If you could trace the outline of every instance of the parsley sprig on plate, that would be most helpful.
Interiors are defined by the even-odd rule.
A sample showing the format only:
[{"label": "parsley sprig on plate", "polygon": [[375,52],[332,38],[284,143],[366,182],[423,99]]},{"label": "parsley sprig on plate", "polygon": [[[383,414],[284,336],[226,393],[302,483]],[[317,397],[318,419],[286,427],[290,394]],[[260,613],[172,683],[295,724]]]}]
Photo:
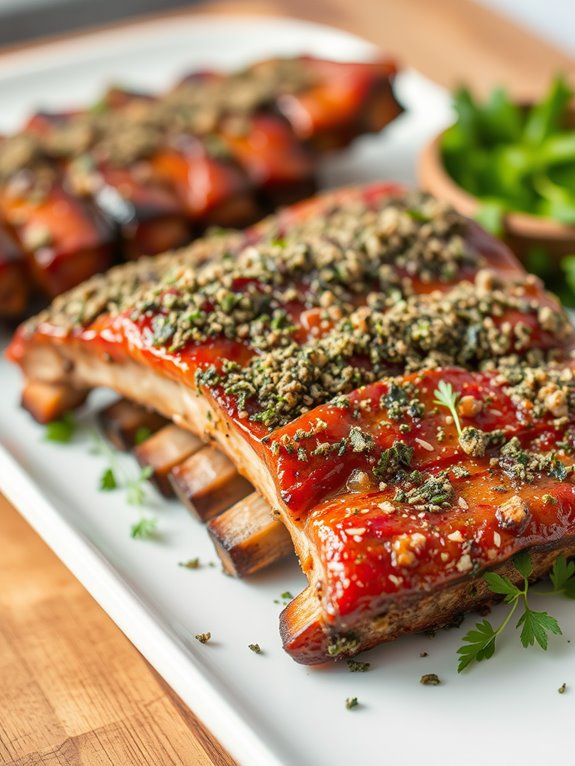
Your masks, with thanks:
[{"label": "parsley sprig on plate", "polygon": [[529,553],[525,551],[517,555],[512,562],[523,579],[522,588],[514,584],[510,578],[493,572],[486,573],[483,578],[491,591],[504,597],[504,601],[510,608],[503,622],[496,628],[485,618],[463,637],[463,644],[458,650],[459,658],[458,671],[461,672],[473,663],[489,659],[495,654],[496,641],[507,627],[519,608],[523,609],[515,627],[520,631],[520,640],[524,648],[537,644],[542,650],[547,650],[549,635],[562,635],[558,621],[546,612],[532,609],[529,600],[532,595],[564,595],[575,600],[575,562],[569,561],[561,554],[554,563],[550,576],[553,590],[545,594],[538,592],[533,593],[529,591],[529,578],[533,571],[533,565]]},{"label": "parsley sprig on plate", "polygon": [[92,434],[93,440],[92,452],[105,456],[108,464],[100,476],[99,487],[100,491],[112,491],[119,488],[124,488],[127,493],[127,502],[132,505],[141,506],[146,502],[145,482],[150,478],[152,471],[150,465],[140,469],[136,475],[132,475],[125,470],[118,458],[117,454],[95,430]]},{"label": "parsley sprig on plate", "polygon": [[[127,502],[132,505],[142,507],[147,501],[145,483],[152,473],[152,469],[148,467],[141,469],[134,475],[124,469],[115,450],[111,448],[95,429],[88,432],[92,439],[92,452],[105,456],[107,460],[107,465],[99,476],[98,489],[103,492],[110,492],[121,488],[126,490]],[[47,424],[44,436],[45,440],[62,444],[70,443],[81,429],[80,429],[73,413],[65,413],[61,418]],[[157,518],[149,516],[143,516],[131,526],[131,537],[140,539],[153,537],[157,531]]]}]

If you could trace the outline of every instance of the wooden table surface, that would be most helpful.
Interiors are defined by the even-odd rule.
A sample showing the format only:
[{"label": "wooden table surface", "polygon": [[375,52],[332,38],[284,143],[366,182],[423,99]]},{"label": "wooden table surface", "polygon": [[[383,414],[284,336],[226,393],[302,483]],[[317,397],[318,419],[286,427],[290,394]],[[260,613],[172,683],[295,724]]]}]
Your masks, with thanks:
[{"label": "wooden table surface", "polygon": [[[176,696],[16,511],[0,496],[0,538],[3,550],[0,559],[0,763],[15,766],[42,764],[70,766],[228,766],[235,763],[186,706]],[[505,82],[517,96],[534,96],[543,91],[551,74],[561,70],[575,72],[575,60],[507,20],[466,0],[260,0],[253,2],[214,2],[192,8],[187,17],[199,12],[224,13],[256,13],[304,18],[331,24],[364,36],[445,86],[453,86],[462,81],[471,82],[479,92],[486,92],[494,83]]]}]

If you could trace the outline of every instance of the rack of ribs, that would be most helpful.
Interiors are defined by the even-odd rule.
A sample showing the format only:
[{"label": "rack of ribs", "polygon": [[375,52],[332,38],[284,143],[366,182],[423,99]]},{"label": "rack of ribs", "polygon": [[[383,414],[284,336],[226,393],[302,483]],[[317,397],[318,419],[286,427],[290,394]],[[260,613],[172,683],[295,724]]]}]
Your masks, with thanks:
[{"label": "rack of ribs", "polygon": [[160,253],[182,246],[210,227],[245,227],[278,207],[307,197],[314,192],[319,161],[327,152],[345,147],[358,135],[379,131],[402,112],[392,90],[396,67],[388,58],[367,63],[344,63],[303,56],[259,62],[235,73],[201,72],[190,75],[159,96],[112,87],[98,102],[85,110],[34,114],[19,133],[0,139],[0,319],[22,316],[30,295],[39,294],[52,298],[117,262]]},{"label": "rack of ribs", "polygon": [[[25,379],[23,402],[38,419],[46,419],[37,390],[59,391],[59,409],[71,407],[91,389],[102,385],[155,410],[202,442],[215,446],[254,488],[288,531],[310,586],[283,610],[280,620],[284,648],[296,661],[313,664],[344,657],[409,632],[440,627],[461,612],[492,600],[481,575],[492,569],[517,578],[510,560],[519,550],[530,550],[536,578],[546,572],[559,554],[575,554],[575,495],[573,489],[573,356],[575,333],[559,303],[526,273],[506,247],[441,201],[390,184],[336,191],[288,208],[245,231],[204,238],[179,253],[120,266],[56,299],[50,308],[20,327],[7,353],[22,368]],[[262,506],[244,502],[238,521],[247,525],[251,504],[261,514]],[[437,394],[449,390],[455,410],[442,406]]]}]

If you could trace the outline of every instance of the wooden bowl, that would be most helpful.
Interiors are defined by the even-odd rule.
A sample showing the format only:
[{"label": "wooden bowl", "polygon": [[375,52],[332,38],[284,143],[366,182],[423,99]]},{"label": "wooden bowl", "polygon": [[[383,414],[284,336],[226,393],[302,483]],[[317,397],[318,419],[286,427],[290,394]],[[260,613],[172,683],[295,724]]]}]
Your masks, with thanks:
[{"label": "wooden bowl", "polygon": [[[534,246],[542,248],[553,258],[559,260],[562,256],[575,254],[575,227],[537,216],[517,212],[507,214],[504,218],[504,239],[518,257],[524,258]],[[420,155],[418,163],[418,180],[422,189],[449,202],[464,215],[473,217],[480,204],[478,199],[466,191],[451,178],[444,167],[440,149],[443,136],[442,132],[426,146]]]}]

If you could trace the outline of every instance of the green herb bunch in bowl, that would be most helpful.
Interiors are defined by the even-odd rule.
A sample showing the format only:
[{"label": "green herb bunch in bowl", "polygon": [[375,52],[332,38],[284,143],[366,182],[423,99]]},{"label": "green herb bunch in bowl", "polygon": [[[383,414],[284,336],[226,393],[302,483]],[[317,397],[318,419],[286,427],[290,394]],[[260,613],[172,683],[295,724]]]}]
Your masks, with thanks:
[{"label": "green herb bunch in bowl", "polygon": [[419,168],[420,182],[423,188],[449,201],[462,213],[474,217],[493,233],[504,238],[519,257],[569,304],[575,305],[575,116],[574,93],[563,77],[556,77],[546,94],[539,102],[527,104],[513,102],[503,88],[496,88],[485,102],[478,102],[467,88],[461,88],[453,95],[457,121],[427,146],[420,157]]}]

